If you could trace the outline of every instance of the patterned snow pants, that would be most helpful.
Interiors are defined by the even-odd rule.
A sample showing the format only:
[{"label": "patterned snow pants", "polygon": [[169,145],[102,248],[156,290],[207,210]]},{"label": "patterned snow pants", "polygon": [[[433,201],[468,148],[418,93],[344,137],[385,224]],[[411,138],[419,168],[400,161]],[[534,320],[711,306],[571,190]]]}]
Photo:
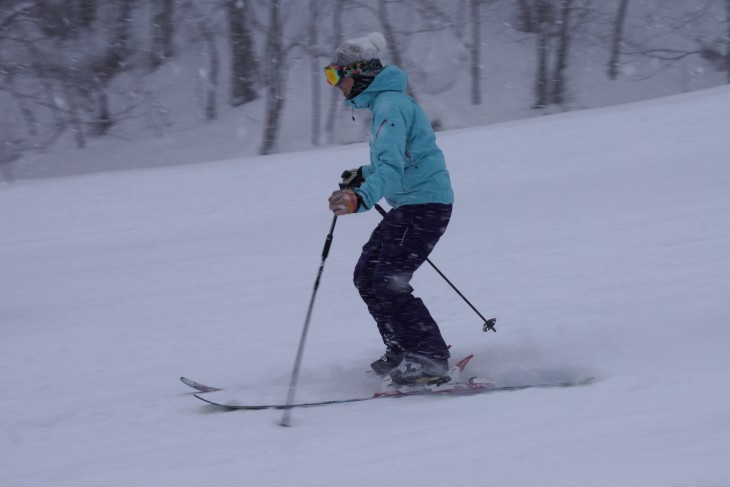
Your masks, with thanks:
[{"label": "patterned snow pants", "polygon": [[374,230],[369,240],[364,246],[354,273],[354,283],[375,321],[386,346],[402,349],[405,353],[424,356],[435,360],[449,358],[449,353],[438,326],[421,299],[414,296],[410,281],[414,273],[425,261],[445,231],[451,217],[452,205],[434,203],[403,206],[390,211]]}]

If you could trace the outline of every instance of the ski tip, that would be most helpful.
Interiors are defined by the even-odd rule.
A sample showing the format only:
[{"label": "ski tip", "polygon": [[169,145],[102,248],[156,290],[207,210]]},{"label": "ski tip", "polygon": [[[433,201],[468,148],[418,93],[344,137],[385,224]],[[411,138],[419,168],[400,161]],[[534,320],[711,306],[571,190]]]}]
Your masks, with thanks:
[{"label": "ski tip", "polygon": [[202,384],[181,375],[180,381],[186,385],[198,391],[203,392],[213,392],[223,390],[220,388],[214,387]]}]

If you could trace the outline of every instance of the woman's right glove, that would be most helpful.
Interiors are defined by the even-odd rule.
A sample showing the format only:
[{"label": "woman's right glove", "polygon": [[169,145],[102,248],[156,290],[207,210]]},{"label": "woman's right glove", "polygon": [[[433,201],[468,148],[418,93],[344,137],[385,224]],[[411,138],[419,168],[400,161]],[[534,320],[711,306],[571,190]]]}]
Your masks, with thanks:
[{"label": "woman's right glove", "polygon": [[361,197],[352,191],[347,189],[345,190],[340,190],[333,193],[328,199],[329,209],[339,216],[357,212],[358,209],[361,203]]}]

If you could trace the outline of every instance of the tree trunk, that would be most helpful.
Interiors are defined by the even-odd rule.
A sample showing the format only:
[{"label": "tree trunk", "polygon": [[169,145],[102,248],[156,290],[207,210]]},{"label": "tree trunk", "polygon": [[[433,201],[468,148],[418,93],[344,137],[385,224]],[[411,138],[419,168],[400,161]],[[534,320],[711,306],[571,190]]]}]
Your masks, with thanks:
[{"label": "tree trunk", "polygon": [[727,80],[730,85],[730,0],[725,1],[726,12],[727,36],[727,42],[725,58],[725,67],[727,76]]},{"label": "tree trunk", "polygon": [[[64,112],[58,103],[59,99],[65,99],[66,94],[67,74],[65,70],[60,71],[60,75],[52,74],[48,63],[46,57],[33,43],[27,45],[28,51],[29,65],[34,67],[39,86],[42,99],[36,103],[43,104],[51,111],[52,120],[46,122],[55,128],[56,133],[59,134],[66,130],[68,120]],[[51,55],[58,59],[65,59],[65,56],[58,44],[56,44]],[[61,90],[61,96],[57,98],[56,91],[55,82],[59,83]]]},{"label": "tree trunk", "polygon": [[219,65],[219,60],[218,51],[214,35],[206,19],[201,17],[198,21],[198,26],[202,36],[205,41],[210,64],[209,70],[204,73],[205,97],[205,114],[206,120],[214,120],[217,116],[217,98]]},{"label": "tree trunk", "polygon": [[156,0],[152,2],[153,7],[152,26],[152,36],[151,59],[153,67],[158,67],[164,63],[166,59],[172,58],[174,51],[173,45],[174,27],[174,0]]},{"label": "tree trunk", "polygon": [[132,19],[135,0],[120,0],[119,4],[114,4],[115,14],[108,28],[112,35],[104,48],[102,56],[93,63],[80,69],[75,67],[75,56],[69,51],[59,51],[66,59],[65,65],[64,86],[72,110],[72,126],[77,139],[77,146],[82,147],[85,143],[83,136],[82,124],[79,113],[81,105],[77,102],[77,98],[84,98],[88,102],[89,110],[96,112],[89,130],[92,135],[104,136],[116,122],[109,108],[108,98],[106,92],[107,88],[114,78],[125,68],[125,62],[132,51],[130,44],[132,36]]},{"label": "tree trunk", "polygon": [[253,81],[257,71],[257,63],[253,53],[253,43],[251,34],[246,22],[245,12],[248,6],[248,1],[234,0],[228,0],[227,4],[229,24],[229,32],[231,63],[231,82],[230,105],[236,107],[254,100],[258,97]]},{"label": "tree trunk", "polygon": [[129,42],[131,35],[132,24],[129,20],[132,16],[133,6],[134,0],[122,0],[121,4],[117,9],[117,15],[110,29],[113,33],[103,57],[99,63],[93,69],[93,73],[90,73],[96,82],[105,87],[118,73],[122,68],[125,60],[130,50]]},{"label": "tree trunk", "polygon": [[571,41],[571,16],[573,0],[563,0],[560,6],[560,21],[559,42],[556,56],[555,65],[552,77],[551,97],[550,101],[554,104],[561,105],[565,102],[565,89],[566,85],[565,74],[565,70],[567,66],[569,49]]},{"label": "tree trunk", "polygon": [[108,98],[103,88],[99,92],[97,104],[98,108],[98,115],[94,124],[94,135],[99,136],[106,135],[113,125],[113,123],[109,108]]},{"label": "tree trunk", "polygon": [[537,35],[537,69],[535,86],[536,100],[533,108],[538,109],[546,107],[548,103],[549,89],[548,62],[549,64],[549,41],[551,25],[552,10],[550,0],[537,0],[536,10],[537,9],[536,23]]},{"label": "tree trunk", "polygon": [[[331,92],[328,114],[325,124],[325,130],[328,135],[327,140],[331,144],[335,141],[335,126],[337,110],[341,103],[341,95],[338,89],[332,89]],[[342,27],[342,20],[344,7],[347,0],[336,0],[333,13],[333,34],[334,46],[332,52],[340,45],[343,40]]]},{"label": "tree trunk", "polygon": [[[387,10],[387,0],[378,0],[378,19],[383,29],[383,33],[392,57],[393,63],[399,67],[404,68],[400,48],[393,29],[390,17]],[[409,84],[406,91],[413,99],[417,98],[411,84]]]},{"label": "tree trunk", "polygon": [[321,131],[321,87],[324,79],[322,73],[322,67],[320,66],[318,52],[318,21],[319,13],[317,0],[309,0],[308,39],[312,78],[312,106],[311,123],[312,129],[311,138],[311,142],[314,146],[319,145]]},{"label": "tree trunk", "polygon": [[76,147],[80,149],[86,147],[86,139],[83,128],[76,92],[76,87],[71,84],[64,75],[64,77],[62,81],[64,89],[65,100],[68,106],[69,120],[76,145]]},{"label": "tree trunk", "polygon": [[122,0],[121,4],[118,9],[118,14],[113,28],[114,36],[110,43],[110,50],[107,57],[106,76],[110,80],[121,68],[130,50],[129,42],[131,37],[132,22],[129,22],[133,15],[134,0]]},{"label": "tree trunk", "polygon": [[97,0],[79,0],[79,22],[81,27],[89,27],[96,18]]},{"label": "tree trunk", "polygon": [[28,132],[31,137],[36,137],[39,133],[39,123],[33,111],[29,106],[25,96],[22,95],[19,90],[16,90],[15,79],[14,75],[11,70],[5,69],[0,64],[0,73],[4,74],[5,82],[5,88],[12,97],[16,100],[19,109],[28,127]]},{"label": "tree trunk", "polygon": [[480,8],[481,0],[471,0],[471,31],[472,35],[471,50],[471,101],[472,105],[477,105],[481,104],[481,27]]},{"label": "tree trunk", "polygon": [[266,71],[267,94],[266,105],[266,116],[263,139],[260,151],[260,155],[267,155],[276,151],[277,144],[281,123],[281,114],[284,103],[284,77],[283,72],[284,66],[283,35],[280,14],[280,0],[271,0],[269,9],[270,19],[266,52],[269,65]]},{"label": "tree trunk", "polygon": [[383,32],[387,42],[387,46],[390,50],[393,62],[397,66],[403,67],[401,54],[393,29],[387,9],[387,0],[378,0],[378,18],[383,30]]},{"label": "tree trunk", "polygon": [[607,75],[610,79],[615,80],[618,75],[620,63],[619,62],[621,47],[623,39],[623,31],[629,0],[620,0],[620,2],[614,23],[610,58],[609,58]]},{"label": "tree trunk", "polygon": [[532,11],[532,7],[527,0],[518,0],[519,14],[519,18],[521,22],[521,30],[526,33],[536,33],[536,27]]}]

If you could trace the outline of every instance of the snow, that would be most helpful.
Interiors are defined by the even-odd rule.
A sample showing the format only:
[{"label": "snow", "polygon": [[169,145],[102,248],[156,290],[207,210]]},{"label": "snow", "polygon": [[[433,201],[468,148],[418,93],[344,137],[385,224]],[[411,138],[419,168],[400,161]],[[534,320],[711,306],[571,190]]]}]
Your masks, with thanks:
[{"label": "snow", "polygon": [[[439,322],[455,358],[475,352],[468,371],[504,383],[597,376],[596,384],[570,389],[538,389],[465,397],[417,397],[294,410],[292,428],[278,427],[281,411],[222,412],[193,398],[178,376],[285,399],[289,376],[331,216],[325,202],[341,171],[367,159],[367,145],[359,144],[313,151],[52,179],[35,179],[0,185],[0,366],[3,376],[0,398],[0,484],[4,486],[297,485],[421,485],[600,486],[631,485],[716,487],[730,485],[730,362],[729,356],[730,210],[727,122],[730,117],[730,88],[723,87],[651,101],[440,133],[456,191],[455,217],[431,258],[484,314],[498,316],[497,333],[482,333],[480,320],[429,267],[419,270],[413,285]],[[375,329],[350,280],[360,247],[380,217],[373,212],[339,218],[316,303],[297,396],[302,399],[362,396],[378,387],[361,373],[383,351]],[[122,160],[124,144],[116,144],[114,158]]]}]

